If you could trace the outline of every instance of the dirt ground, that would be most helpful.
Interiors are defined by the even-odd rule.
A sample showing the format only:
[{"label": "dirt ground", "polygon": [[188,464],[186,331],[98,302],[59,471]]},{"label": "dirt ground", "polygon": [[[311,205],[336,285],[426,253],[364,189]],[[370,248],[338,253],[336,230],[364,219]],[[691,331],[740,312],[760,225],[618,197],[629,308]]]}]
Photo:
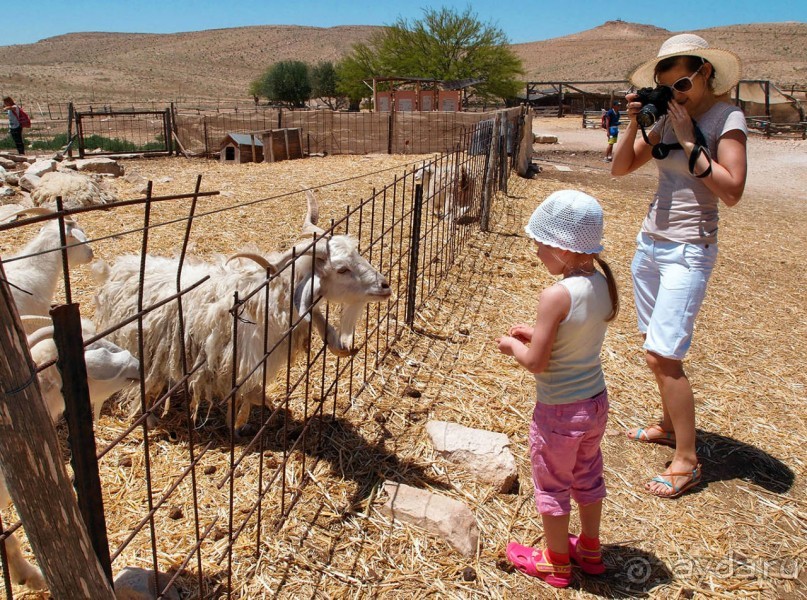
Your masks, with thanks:
[{"label": "dirt ground", "polygon": [[[558,145],[535,145],[535,161],[544,169],[534,180],[511,178],[508,195],[496,198],[489,232],[474,233],[458,263],[416,317],[416,330],[404,334],[370,386],[330,430],[298,506],[280,530],[265,538],[257,557],[244,541],[234,564],[235,598],[332,598],[805,598],[807,575],[804,566],[807,533],[804,448],[807,436],[804,406],[807,365],[802,354],[807,332],[806,286],[807,224],[804,207],[807,184],[807,141],[749,139],[749,183],[739,206],[721,210],[720,255],[686,366],[697,396],[698,451],[704,466],[704,482],[674,502],[648,497],[643,483],[666,467],[670,449],[628,442],[624,429],[653,422],[659,415],[657,393],[646,366],[636,328],[629,269],[635,238],[656,178],[652,166],[625,178],[613,178],[602,158],[604,135],[600,130],[583,130],[578,119],[541,119],[533,130],[558,135]],[[522,229],[532,209],[551,192],[572,186],[600,198],[605,211],[605,257],[619,281],[623,310],[610,327],[602,353],[611,406],[603,448],[608,492],[601,531],[608,574],[598,579],[575,573],[572,588],[561,593],[509,569],[503,558],[508,540],[541,546],[541,522],[533,504],[527,433],[534,396],[533,377],[496,351],[494,340],[512,323],[533,320],[537,293],[552,282],[535,257]],[[204,173],[203,189],[224,192],[203,204],[210,211],[196,249],[201,255],[249,242],[269,250],[299,228],[303,206],[247,205],[218,217],[211,212],[227,204],[271,196],[280,190],[339,181],[346,172],[355,177],[323,189],[322,220],[335,218],[418,157],[332,157],[265,165],[230,165],[180,158],[126,162],[126,169],[154,180],[159,195],[191,192],[197,174]],[[376,494],[384,478],[424,487],[466,503],[476,516],[481,538],[476,557],[463,558],[422,530],[390,521],[379,510],[386,498]],[[435,457],[424,428],[427,420],[443,420],[508,434],[519,471],[519,485],[511,494],[501,494]],[[111,540],[117,544],[143,512],[135,497],[142,484],[136,440],[119,451],[136,457],[134,467],[123,467],[117,454],[104,460],[102,477]],[[138,225],[137,212],[83,214],[81,221],[96,239]],[[129,424],[123,411],[106,408],[95,433],[100,440],[111,440]],[[226,517],[226,501],[206,476],[202,520]],[[150,567],[147,535],[113,564]],[[102,258],[138,248],[134,241],[122,236],[93,246]],[[170,467],[184,462],[182,444],[160,439],[158,460]],[[178,565],[186,550],[160,546],[161,567],[166,570]],[[91,304],[87,272],[78,270],[75,279],[82,308]],[[188,536],[189,520],[159,521],[167,535]],[[226,468],[226,447],[217,445],[210,462]],[[243,466],[242,489],[257,469],[251,456]],[[136,189],[119,180],[120,199],[136,196]],[[190,574],[179,584],[193,586]],[[221,565],[205,563],[213,573]]]},{"label": "dirt ground", "polygon": [[[807,196],[807,140],[791,138],[779,138],[767,139],[760,135],[752,134],[748,141],[748,175],[744,202],[761,200],[782,201],[804,201]],[[534,120],[533,131],[539,135],[554,135],[558,137],[558,144],[535,144],[534,151],[539,163],[544,162],[574,165],[607,172],[609,165],[600,161],[607,147],[604,130],[598,129],[582,129],[580,117],[540,118]],[[634,175],[655,176],[655,167],[650,163]]]}]

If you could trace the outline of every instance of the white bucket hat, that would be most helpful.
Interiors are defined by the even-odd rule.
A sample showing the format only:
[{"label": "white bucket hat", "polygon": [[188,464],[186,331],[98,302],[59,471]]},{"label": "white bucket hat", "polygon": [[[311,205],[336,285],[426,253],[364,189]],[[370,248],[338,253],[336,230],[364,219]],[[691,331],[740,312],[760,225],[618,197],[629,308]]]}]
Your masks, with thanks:
[{"label": "white bucket hat", "polygon": [[529,237],[536,241],[561,249],[579,253],[590,254],[602,252],[603,214],[602,208],[596,199],[582,192],[574,190],[562,190],[552,194],[535,209],[525,229]]},{"label": "white bucket hat", "polygon": [[656,58],[641,65],[630,75],[630,80],[636,87],[655,87],[654,74],[656,64],[664,59],[677,56],[698,56],[712,64],[715,72],[715,77],[713,83],[713,90],[716,96],[722,95],[729,91],[739,82],[741,75],[740,59],[735,53],[722,49],[710,47],[706,40],[695,34],[686,33],[673,36],[663,43]]}]

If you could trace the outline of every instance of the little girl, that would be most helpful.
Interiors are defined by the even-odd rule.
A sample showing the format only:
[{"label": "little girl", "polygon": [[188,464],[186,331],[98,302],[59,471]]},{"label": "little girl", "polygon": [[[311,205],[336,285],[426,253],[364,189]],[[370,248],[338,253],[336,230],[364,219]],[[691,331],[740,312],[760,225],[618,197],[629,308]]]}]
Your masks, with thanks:
[{"label": "little girl", "polygon": [[[555,587],[567,587],[571,580],[570,558],[587,574],[602,574],[605,570],[601,557],[599,535],[602,501],[606,494],[600,445],[607,421],[608,401],[600,359],[600,353],[608,322],[615,318],[619,307],[616,283],[609,267],[598,255],[602,250],[603,212],[596,199],[579,191],[563,190],[551,194],[532,214],[525,231],[537,245],[537,255],[550,273],[564,277],[540,294],[535,325],[519,324],[510,328],[509,335],[497,339],[498,348],[536,376],[537,400],[530,429],[530,451],[537,509],[542,518],[547,549],[539,550],[512,542],[507,545],[506,556],[520,572],[541,579]],[[570,498],[578,504],[582,531],[579,537],[569,534]],[[602,272],[595,270],[595,260]]]}]

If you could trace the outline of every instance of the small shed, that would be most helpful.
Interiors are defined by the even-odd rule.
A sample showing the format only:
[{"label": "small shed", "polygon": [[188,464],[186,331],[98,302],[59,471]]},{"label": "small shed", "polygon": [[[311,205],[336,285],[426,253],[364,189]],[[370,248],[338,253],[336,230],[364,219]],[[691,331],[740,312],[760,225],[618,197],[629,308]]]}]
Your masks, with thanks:
[{"label": "small shed", "polygon": [[227,133],[220,144],[220,161],[226,163],[236,163],[259,162],[263,162],[263,140],[257,135],[253,134],[231,133]]},{"label": "small shed", "polygon": [[282,128],[259,132],[255,134],[261,136],[265,150],[264,155],[264,162],[275,162],[284,160],[299,159],[304,157],[302,137],[302,128]]}]

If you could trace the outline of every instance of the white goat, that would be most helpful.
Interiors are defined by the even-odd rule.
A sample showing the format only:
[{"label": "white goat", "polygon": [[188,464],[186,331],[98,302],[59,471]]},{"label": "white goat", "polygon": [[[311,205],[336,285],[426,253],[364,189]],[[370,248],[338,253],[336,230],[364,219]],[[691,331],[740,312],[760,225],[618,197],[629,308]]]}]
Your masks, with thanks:
[{"label": "white goat", "polygon": [[97,182],[90,176],[70,170],[48,172],[42,175],[40,183],[31,193],[31,199],[35,206],[44,206],[55,207],[56,197],[62,197],[65,208],[108,204],[114,200],[114,196],[107,191],[101,183]]},{"label": "white goat", "polygon": [[[101,408],[105,400],[139,378],[139,363],[130,353],[105,340],[99,340],[87,346],[84,351],[90,399],[96,421],[100,415]],[[23,325],[27,331],[43,324],[27,337],[32,358],[38,366],[57,358],[57,350],[52,338],[53,328],[49,318],[38,316],[22,316]],[[43,590],[47,587],[40,570],[26,561],[21,551],[19,541],[12,535],[6,539],[6,553],[10,576],[15,583],[22,584],[33,590]],[[55,423],[64,411],[65,405],[61,391],[62,381],[57,365],[52,365],[37,375],[42,397],[52,419]],[[10,504],[11,499],[3,476],[0,472],[0,508]],[[94,334],[94,328],[89,320],[81,320],[84,337]]]},{"label": "white goat", "polygon": [[432,213],[439,218],[450,217],[457,219],[463,216],[468,210],[470,179],[464,166],[459,169],[459,181],[455,180],[457,170],[454,165],[453,154],[450,159],[440,164],[434,163],[424,164],[415,171],[414,178],[415,184],[422,184],[424,204],[432,203]]},{"label": "white goat", "polygon": [[[210,279],[183,296],[186,352],[189,370],[203,359],[207,362],[188,379],[195,413],[202,402],[209,405],[230,393],[233,350],[232,315],[233,293],[237,290],[241,298],[260,287],[264,288],[240,308],[238,331],[238,382],[243,381],[264,355],[264,323],[268,331],[267,348],[280,344],[267,359],[268,378],[272,378],[288,362],[290,342],[292,359],[309,344],[308,319],[333,352],[342,356],[350,354],[355,326],[367,303],[388,300],[392,292],[385,278],[358,253],[356,240],[343,234],[319,239],[314,247],[310,238],[282,254],[274,254],[267,258],[254,254],[237,254],[229,259],[219,256],[215,262],[185,263],[181,283],[184,289],[207,275]],[[147,403],[151,404],[166,387],[183,377],[177,302],[173,301],[149,313],[143,319]],[[93,272],[100,287],[96,296],[96,319],[98,326],[106,328],[137,312],[140,256],[120,256],[111,267],[100,261],[93,264]],[[175,293],[179,261],[175,259],[148,256],[146,263],[143,296],[145,308]],[[257,369],[239,389],[234,426],[239,429],[248,421],[250,407],[263,401],[262,369]],[[339,333],[332,328],[316,302],[321,298],[342,306]],[[303,232],[306,236],[325,235],[317,226],[317,204],[313,194],[308,192],[308,209]],[[133,351],[137,346],[137,325],[133,323],[109,336],[122,346]],[[293,282],[290,268],[284,268],[292,259],[293,251],[297,254]],[[258,265],[230,261],[237,257],[252,258]],[[279,274],[266,284],[266,270]],[[306,319],[287,333],[300,314]],[[267,292],[269,297],[267,314],[265,304]]]},{"label": "white goat", "polygon": [[[10,284],[12,295],[20,315],[48,315],[63,267],[58,221],[54,220],[45,224],[34,238],[19,252],[11,258],[24,257],[17,260],[5,259],[4,266],[6,277]],[[68,263],[70,267],[90,263],[94,257],[84,232],[75,221],[65,219],[65,233],[68,250]],[[6,219],[24,214],[32,215],[53,213],[50,209],[39,207],[21,209],[9,215],[5,215]]]}]

